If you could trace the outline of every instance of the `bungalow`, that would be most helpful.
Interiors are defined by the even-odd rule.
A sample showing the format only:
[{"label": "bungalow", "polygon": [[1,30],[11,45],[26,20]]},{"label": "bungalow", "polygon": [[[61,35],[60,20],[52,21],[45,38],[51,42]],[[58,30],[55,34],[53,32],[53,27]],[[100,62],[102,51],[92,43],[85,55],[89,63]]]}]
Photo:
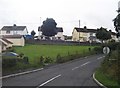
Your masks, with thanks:
[{"label": "bungalow", "polygon": [[18,26],[15,24],[12,26],[4,26],[0,31],[0,35],[28,35],[27,27],[25,26]]}]

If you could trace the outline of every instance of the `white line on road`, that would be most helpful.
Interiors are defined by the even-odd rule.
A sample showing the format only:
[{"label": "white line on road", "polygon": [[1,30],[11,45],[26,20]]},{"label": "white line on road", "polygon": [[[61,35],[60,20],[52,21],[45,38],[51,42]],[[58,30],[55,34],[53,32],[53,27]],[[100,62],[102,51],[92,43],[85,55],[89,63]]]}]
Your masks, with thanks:
[{"label": "white line on road", "polygon": [[97,58],[98,60],[104,58],[106,56],[102,56],[102,57]]},{"label": "white line on road", "polygon": [[37,87],[35,88],[38,88],[45,85],[46,84],[57,78],[61,76],[61,75],[62,74],[58,75],[52,78],[45,82],[41,84]]},{"label": "white line on road", "polygon": [[18,73],[5,76],[1,77],[0,78],[1,79],[12,77],[20,75],[26,74],[39,71],[43,69],[44,68],[39,68],[41,69],[37,69],[35,70],[29,71]]},{"label": "white line on road", "polygon": [[86,65],[91,62],[89,61],[81,65],[82,66]]},{"label": "white line on road", "polygon": [[89,61],[79,66],[72,69],[73,70],[77,69],[91,62]]}]

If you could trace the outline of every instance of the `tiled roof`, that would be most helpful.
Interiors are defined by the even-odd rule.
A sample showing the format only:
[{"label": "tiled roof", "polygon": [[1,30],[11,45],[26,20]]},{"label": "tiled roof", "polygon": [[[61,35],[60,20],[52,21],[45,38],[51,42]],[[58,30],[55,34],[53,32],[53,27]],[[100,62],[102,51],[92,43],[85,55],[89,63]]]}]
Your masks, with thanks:
[{"label": "tiled roof", "polygon": [[0,30],[24,30],[26,27],[27,26],[5,26]]},{"label": "tiled roof", "polygon": [[91,32],[96,33],[97,29],[92,29],[80,28],[75,27],[74,29],[76,29],[78,33],[79,32],[84,32],[88,33]]}]

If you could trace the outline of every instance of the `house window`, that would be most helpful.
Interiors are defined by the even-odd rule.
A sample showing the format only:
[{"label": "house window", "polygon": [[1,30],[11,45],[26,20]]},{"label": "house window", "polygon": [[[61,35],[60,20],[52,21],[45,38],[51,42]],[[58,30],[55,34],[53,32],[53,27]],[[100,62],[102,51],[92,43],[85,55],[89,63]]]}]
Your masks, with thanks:
[{"label": "house window", "polygon": [[10,30],[7,30],[6,33],[9,34],[10,34]]}]

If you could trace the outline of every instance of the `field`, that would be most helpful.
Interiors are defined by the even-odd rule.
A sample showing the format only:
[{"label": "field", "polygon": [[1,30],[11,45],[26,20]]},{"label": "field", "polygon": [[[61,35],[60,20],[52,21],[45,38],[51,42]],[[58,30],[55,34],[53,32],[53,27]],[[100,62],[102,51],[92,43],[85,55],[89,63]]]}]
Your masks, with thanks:
[{"label": "field", "polygon": [[83,55],[89,52],[89,48],[91,48],[92,50],[93,46],[72,46],[58,45],[27,45],[23,47],[14,47],[15,51],[20,54],[21,53],[22,53],[26,56],[28,56],[30,61],[33,61],[35,59],[40,58],[40,56],[49,57],[53,59],[54,60],[59,53],[61,56],[67,56],[69,54],[76,54],[77,53]]}]

